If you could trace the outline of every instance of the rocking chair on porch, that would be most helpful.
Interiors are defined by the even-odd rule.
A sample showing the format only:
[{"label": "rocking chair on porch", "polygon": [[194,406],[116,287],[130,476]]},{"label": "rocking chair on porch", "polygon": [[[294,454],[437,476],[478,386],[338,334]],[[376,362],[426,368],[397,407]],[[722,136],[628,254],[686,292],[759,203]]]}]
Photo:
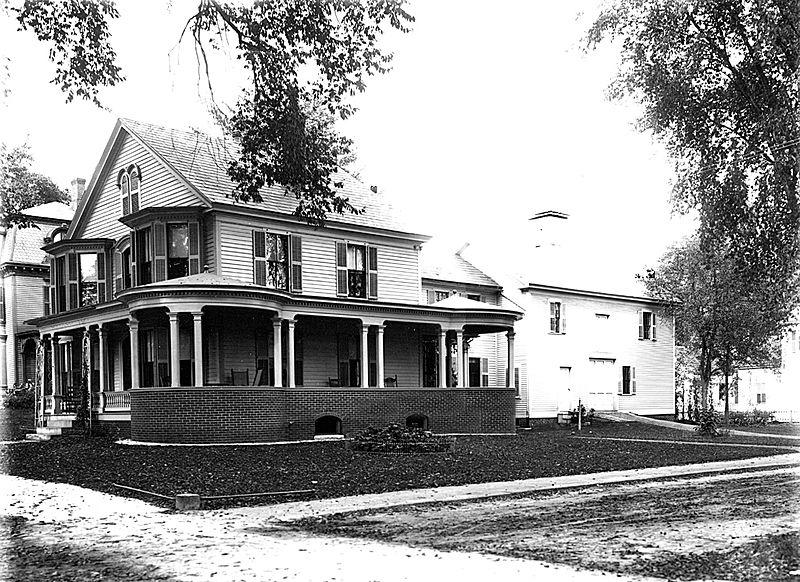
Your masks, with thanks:
[{"label": "rocking chair on porch", "polygon": [[389,387],[397,387],[398,385],[398,378],[396,374],[394,376],[386,377],[384,379],[384,386],[388,388]]},{"label": "rocking chair on porch", "polygon": [[239,371],[231,369],[231,380],[233,386],[249,386],[249,369],[245,369],[244,371],[239,370]]}]

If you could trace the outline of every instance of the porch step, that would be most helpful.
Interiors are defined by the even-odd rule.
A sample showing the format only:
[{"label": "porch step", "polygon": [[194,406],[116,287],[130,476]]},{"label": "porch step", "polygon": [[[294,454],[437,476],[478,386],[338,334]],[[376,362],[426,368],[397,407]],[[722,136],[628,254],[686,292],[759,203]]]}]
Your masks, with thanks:
[{"label": "porch step", "polygon": [[55,426],[48,426],[46,427],[37,427],[35,434],[40,435],[45,435],[49,437],[52,436],[58,436],[62,435],[62,427]]},{"label": "porch step", "polygon": [[52,416],[52,415],[47,417],[47,427],[72,428],[73,424],[75,420],[75,415],[68,415]]},{"label": "porch step", "polygon": [[51,435],[47,434],[42,434],[38,433],[27,433],[25,436],[25,440],[32,441],[48,441],[51,439]]}]

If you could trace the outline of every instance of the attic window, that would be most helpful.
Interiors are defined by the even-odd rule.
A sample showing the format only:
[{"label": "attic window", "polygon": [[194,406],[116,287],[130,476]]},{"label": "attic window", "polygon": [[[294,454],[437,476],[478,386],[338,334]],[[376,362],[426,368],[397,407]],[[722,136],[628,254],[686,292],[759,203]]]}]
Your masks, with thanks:
[{"label": "attic window", "polygon": [[131,165],[127,168],[119,171],[117,184],[120,190],[122,206],[122,214],[125,215],[139,211],[139,204],[141,184],[141,171],[137,165]]}]

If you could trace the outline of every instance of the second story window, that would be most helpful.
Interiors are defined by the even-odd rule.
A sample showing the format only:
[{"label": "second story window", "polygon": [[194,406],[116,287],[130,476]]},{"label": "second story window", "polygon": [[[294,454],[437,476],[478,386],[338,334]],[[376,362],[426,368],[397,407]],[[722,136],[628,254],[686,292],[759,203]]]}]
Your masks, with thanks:
[{"label": "second story window", "polygon": [[566,316],[565,311],[566,311],[564,303],[560,301],[551,301],[549,303],[549,316],[550,314],[549,323],[550,321],[549,329],[550,333],[557,334],[562,334],[566,333]]},{"label": "second story window", "polygon": [[337,295],[350,297],[375,299],[378,297],[377,248],[371,246],[337,242],[336,247],[337,281]]},{"label": "second story window", "polygon": [[302,291],[302,240],[299,236],[282,233],[275,233],[256,230],[253,235],[254,282],[258,285],[262,285],[270,288],[296,292]]},{"label": "second story window", "polygon": [[640,340],[656,340],[656,319],[655,315],[652,311],[640,310],[638,313],[639,317],[638,336]]},{"label": "second story window", "polygon": [[128,214],[137,212],[139,209],[139,205],[141,185],[141,173],[137,165],[132,165],[127,168],[119,171],[117,183],[120,190],[122,211],[123,216]]},{"label": "second story window", "polygon": [[137,284],[141,285],[148,284],[153,282],[153,256],[151,228],[147,228],[136,231],[135,237],[136,247],[136,262]]},{"label": "second story window", "polygon": [[55,291],[55,300],[52,302],[58,313],[66,311],[67,284],[66,271],[66,256],[60,256],[55,259],[54,265],[55,267],[55,275],[54,279]]},{"label": "second story window", "polygon": [[167,225],[167,237],[168,241],[167,256],[167,278],[171,279],[189,276],[189,228],[187,223],[171,223]]},{"label": "second story window", "polygon": [[79,271],[79,300],[80,306],[93,305],[98,302],[98,255],[94,254],[84,254],[78,254],[79,259],[78,263]]}]

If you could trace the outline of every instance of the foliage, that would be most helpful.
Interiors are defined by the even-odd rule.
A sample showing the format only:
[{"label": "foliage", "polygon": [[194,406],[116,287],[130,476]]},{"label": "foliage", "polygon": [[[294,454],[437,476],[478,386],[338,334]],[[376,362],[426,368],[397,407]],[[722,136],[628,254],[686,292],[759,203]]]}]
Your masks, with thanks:
[{"label": "foliage", "polygon": [[744,426],[765,425],[774,421],[774,413],[769,411],[763,411],[756,409],[744,412],[730,412],[729,419],[729,424],[737,426]]},{"label": "foliage", "polygon": [[351,443],[351,450],[366,452],[395,453],[427,453],[444,452],[450,450],[453,440],[447,437],[433,435],[430,431],[415,427],[408,427],[393,423],[383,428],[376,428],[370,427],[355,436]]},{"label": "foliage", "polygon": [[737,269],[731,247],[722,241],[695,236],[669,250],[661,259],[657,268],[651,269],[641,278],[650,296],[663,301],[666,312],[676,316],[676,343],[686,348],[686,358],[692,359],[700,382],[699,406],[705,410],[708,402],[708,385],[715,372],[731,375],[733,368],[744,365],[768,365],[778,357],[779,349],[778,338],[787,317],[786,304],[774,288],[747,280],[746,275]]},{"label": "foliage", "polygon": [[798,90],[800,57],[800,4],[795,0],[741,0],[687,3],[681,0],[619,0],[600,14],[586,37],[591,48],[605,39],[620,39],[621,57],[618,76],[609,89],[613,98],[632,97],[644,106],[640,125],[660,138],[676,161],[677,179],[673,192],[675,207],[683,212],[696,207],[700,213],[703,237],[721,238],[730,248],[729,257],[743,284],[756,284],[768,289],[790,309],[797,303],[798,237],[800,222],[798,179],[800,172],[800,94]]},{"label": "foliage", "polygon": [[39,40],[50,44],[49,59],[56,65],[56,75],[52,81],[67,95],[67,101],[71,101],[75,96],[92,101],[100,106],[97,94],[100,86],[113,86],[124,80],[120,73],[120,69],[115,63],[116,55],[110,44],[108,23],[119,16],[112,0],[70,0],[48,1],[26,0],[21,8],[11,8],[17,12],[17,20],[23,30],[31,29]]},{"label": "foliage", "polygon": [[17,409],[34,409],[34,397],[35,399],[34,387],[32,383],[25,383],[20,386],[11,389],[4,395],[2,404],[4,408]]},{"label": "foliage", "polygon": [[[595,411],[596,410],[592,408],[587,410],[585,405],[581,404],[580,407],[580,416],[582,425],[590,425],[594,418]],[[577,425],[579,416],[577,407],[570,411],[570,423]]]},{"label": "foliage", "polygon": [[21,212],[28,208],[53,201],[64,202],[69,201],[69,194],[54,184],[48,177],[31,171],[30,166],[33,160],[27,146],[17,147],[9,150],[6,146],[0,144],[0,222],[9,225],[17,224],[23,227],[33,224],[30,218]]},{"label": "foliage", "polygon": [[[339,165],[352,158],[351,141],[336,132],[334,118],[348,118],[356,109],[346,99],[366,90],[365,78],[387,71],[392,57],[377,46],[386,27],[405,32],[413,17],[403,9],[404,0],[330,0],[322,3],[302,0],[260,0],[248,3],[201,0],[195,13],[188,20],[180,36],[191,35],[202,73],[212,97],[214,114],[224,131],[240,144],[239,157],[226,168],[236,185],[231,197],[240,202],[261,201],[260,188],[277,184],[299,201],[294,214],[315,225],[322,224],[328,213],[359,212],[340,191],[332,176]],[[57,80],[69,99],[76,95],[97,102],[97,87],[123,81],[108,39],[108,22],[119,16],[110,0],[95,4],[87,1],[27,0],[17,18],[24,28],[31,28],[42,41],[52,41],[51,58],[57,62]],[[250,81],[231,111],[216,104],[208,54],[231,48]]]},{"label": "foliage", "polygon": [[711,407],[709,407],[700,411],[698,424],[696,429],[699,434],[705,436],[719,436],[722,434],[719,429],[720,423],[720,419],[718,413]]}]

